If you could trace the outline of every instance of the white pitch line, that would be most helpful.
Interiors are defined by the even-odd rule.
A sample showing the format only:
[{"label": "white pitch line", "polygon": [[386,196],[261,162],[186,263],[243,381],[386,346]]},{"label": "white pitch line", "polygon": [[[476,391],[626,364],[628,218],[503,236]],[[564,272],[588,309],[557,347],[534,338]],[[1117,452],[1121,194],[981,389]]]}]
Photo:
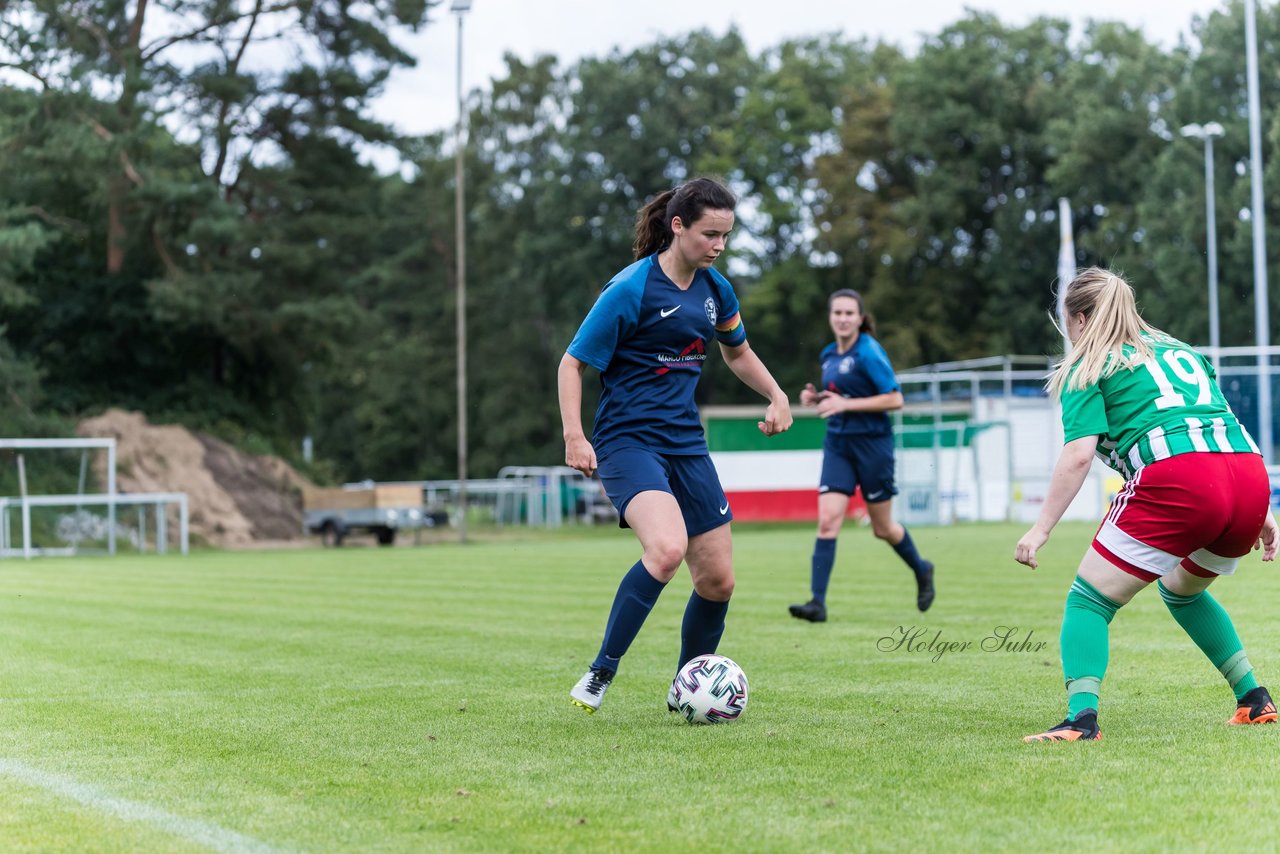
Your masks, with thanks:
[{"label": "white pitch line", "polygon": [[274,854],[280,850],[253,838],[211,823],[186,818],[147,804],[118,797],[94,786],[63,776],[45,771],[16,760],[0,757],[0,774],[77,802],[92,809],[114,816],[125,821],[142,823],[213,850],[230,854]]}]

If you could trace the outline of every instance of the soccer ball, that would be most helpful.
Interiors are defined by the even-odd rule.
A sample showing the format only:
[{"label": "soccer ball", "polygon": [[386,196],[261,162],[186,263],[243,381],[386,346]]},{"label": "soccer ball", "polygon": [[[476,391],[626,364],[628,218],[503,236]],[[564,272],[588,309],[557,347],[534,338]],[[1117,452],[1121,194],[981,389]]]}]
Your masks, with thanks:
[{"label": "soccer ball", "polygon": [[731,659],[714,653],[694,657],[684,665],[674,679],[669,701],[688,722],[713,724],[733,721],[739,718],[745,709],[748,701],[748,682],[744,671]]}]

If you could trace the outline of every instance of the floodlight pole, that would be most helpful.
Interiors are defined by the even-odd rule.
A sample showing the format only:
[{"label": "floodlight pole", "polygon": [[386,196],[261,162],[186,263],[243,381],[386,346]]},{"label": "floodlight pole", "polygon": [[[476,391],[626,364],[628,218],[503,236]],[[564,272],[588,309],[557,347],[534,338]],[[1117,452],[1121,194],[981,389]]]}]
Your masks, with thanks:
[{"label": "floodlight pole", "polygon": [[1202,140],[1204,144],[1204,167],[1205,173],[1208,291],[1209,341],[1215,369],[1219,363],[1220,332],[1217,253],[1213,139],[1223,135],[1224,129],[1220,123],[1210,122],[1203,125],[1190,123],[1181,129],[1182,136]]},{"label": "floodlight pole", "polygon": [[1249,124],[1250,128],[1251,216],[1253,231],[1253,261],[1255,285],[1255,344],[1259,348],[1257,356],[1259,430],[1258,443],[1265,463],[1272,463],[1272,422],[1269,359],[1264,349],[1269,346],[1269,325],[1268,292],[1265,250],[1265,215],[1263,202],[1260,103],[1258,73],[1258,56],[1255,0],[1245,0],[1246,50]]},{"label": "floodlight pole", "polygon": [[466,352],[466,288],[464,155],[465,151],[464,130],[463,65],[463,16],[470,8],[472,0],[453,0],[450,9],[457,14],[458,31],[457,40],[457,92],[458,112],[455,145],[455,201],[457,278],[456,291],[457,426],[458,516],[459,542],[467,542],[467,476],[468,454]]},{"label": "floodlight pole", "polygon": [[1066,315],[1065,302],[1065,292],[1068,285],[1074,279],[1076,270],[1076,258],[1074,245],[1072,212],[1069,199],[1065,197],[1059,197],[1058,215],[1060,230],[1060,247],[1058,265],[1057,304],[1057,314],[1063,339],[1064,356],[1070,355],[1072,347],[1067,331],[1069,319]]}]

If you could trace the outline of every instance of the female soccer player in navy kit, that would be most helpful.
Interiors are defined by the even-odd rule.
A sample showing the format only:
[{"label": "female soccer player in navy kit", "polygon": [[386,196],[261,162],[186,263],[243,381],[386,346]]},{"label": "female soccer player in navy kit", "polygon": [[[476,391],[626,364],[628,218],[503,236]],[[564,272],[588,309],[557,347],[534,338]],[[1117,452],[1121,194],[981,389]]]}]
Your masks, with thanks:
[{"label": "female soccer player in navy kit", "polygon": [[819,623],[827,620],[826,595],[835,557],[837,539],[853,493],[860,485],[875,536],[889,543],[914,574],[917,584],[917,608],[925,612],[934,600],[934,565],[920,556],[908,531],[892,517],[892,498],[897,492],[894,474],[894,444],[888,412],[902,408],[904,400],[887,355],[874,336],[874,321],[865,309],[860,295],[851,288],[835,291],[828,299],[829,321],[836,339],[820,353],[822,390],[808,384],[799,396],[804,406],[816,406],[819,415],[827,421],[818,502],[818,532],[811,560],[811,601],[788,607],[793,617]]},{"label": "female soccer player in navy kit", "polygon": [[1067,596],[1061,632],[1061,655],[1068,700],[1067,720],[1024,741],[1100,740],[1097,715],[1100,688],[1109,659],[1109,624],[1119,609],[1153,581],[1170,613],[1232,687],[1237,705],[1231,724],[1275,723],[1277,711],[1265,687],[1259,686],[1231,619],[1206,589],[1216,577],[1233,574],[1240,558],[1261,543],[1265,562],[1275,559],[1278,527],[1270,511],[1270,483],[1262,456],[1218,389],[1211,364],[1196,351],[1147,324],[1138,314],[1131,285],[1110,271],[1092,267],[1077,274],[1064,293],[1065,332],[1073,348],[1050,375],[1049,390],[1061,398],[1065,442],[1037,523],[1016,543],[1015,560],[1035,569],[1036,555],[1083,484],[1095,454],[1127,478],[1082,560]]},{"label": "female soccer player in navy kit", "polygon": [[[557,372],[567,465],[589,475],[598,470],[603,486],[619,513],[621,526],[633,528],[644,551],[618,587],[598,655],[571,693],[573,702],[589,712],[597,711],[625,653],[664,589],[684,560],[695,586],[684,615],[679,667],[695,656],[717,650],[734,584],[729,506],[708,452],[694,395],[708,345],[714,337],[733,374],[770,401],[758,429],[770,436],[788,430],[792,420],[788,399],[747,341],[737,299],[728,280],[713,267],[734,224],[735,196],[716,181],[700,177],[659,195],[638,213],[634,248],[635,262],[614,276],[606,285],[569,346]],[[602,389],[591,442],[584,435],[581,417],[582,375],[588,365],[600,371]]]}]

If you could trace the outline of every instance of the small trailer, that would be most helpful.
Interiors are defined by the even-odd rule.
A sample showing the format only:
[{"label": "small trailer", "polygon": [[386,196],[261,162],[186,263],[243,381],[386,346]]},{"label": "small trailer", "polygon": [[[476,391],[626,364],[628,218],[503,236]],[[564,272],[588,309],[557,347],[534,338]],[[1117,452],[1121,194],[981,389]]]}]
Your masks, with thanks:
[{"label": "small trailer", "polygon": [[373,484],[356,488],[312,488],[303,490],[303,526],[306,533],[320,536],[326,546],[339,546],[352,531],[367,531],[375,536],[379,545],[388,546],[393,544],[398,530],[424,528],[447,524],[447,514],[440,510],[429,510],[424,506],[422,488],[417,485],[388,484],[384,485]]}]

